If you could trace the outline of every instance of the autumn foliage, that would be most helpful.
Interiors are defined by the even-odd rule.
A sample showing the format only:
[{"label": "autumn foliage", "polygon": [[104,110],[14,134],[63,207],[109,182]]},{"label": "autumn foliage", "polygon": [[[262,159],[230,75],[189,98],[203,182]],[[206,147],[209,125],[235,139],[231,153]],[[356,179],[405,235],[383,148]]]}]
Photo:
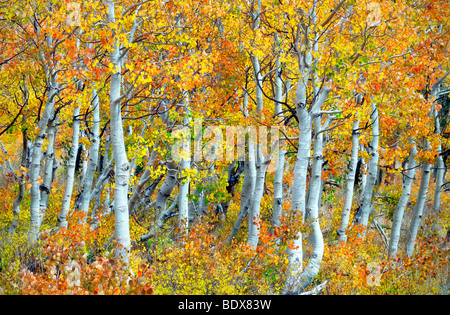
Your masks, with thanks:
[{"label": "autumn foliage", "polygon": [[448,165],[450,130],[450,4],[443,0],[349,0],[241,0],[97,1],[21,0],[0,3],[0,294],[118,295],[131,294],[307,294],[319,286],[322,294],[449,294],[450,203]]}]

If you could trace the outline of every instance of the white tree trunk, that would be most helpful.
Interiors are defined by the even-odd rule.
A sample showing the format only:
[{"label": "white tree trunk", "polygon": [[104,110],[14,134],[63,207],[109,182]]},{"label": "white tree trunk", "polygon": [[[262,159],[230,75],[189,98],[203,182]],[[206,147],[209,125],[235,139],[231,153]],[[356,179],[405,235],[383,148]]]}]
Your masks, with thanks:
[{"label": "white tree trunk", "polygon": [[39,236],[40,224],[41,223],[40,196],[39,177],[41,165],[42,149],[43,142],[45,138],[45,132],[48,121],[53,113],[54,105],[54,99],[58,92],[56,80],[56,75],[52,75],[48,81],[50,89],[45,107],[38,125],[39,130],[36,136],[36,138],[33,144],[31,166],[29,174],[31,186],[30,195],[30,217],[31,221],[30,225],[29,238],[31,242],[35,242]]},{"label": "white tree trunk", "polygon": [[[306,92],[309,75],[309,66],[311,63],[311,55],[307,54],[308,66],[302,64],[302,73],[297,86],[295,102],[296,103],[299,131],[299,136],[297,157],[294,167],[294,178],[292,186],[292,193],[291,210],[300,214],[304,220],[305,215],[306,199],[306,192],[307,174],[311,148],[312,134],[312,121],[307,109],[306,100]],[[296,291],[298,286],[298,279],[303,269],[302,265],[303,261],[302,234],[300,231],[297,236],[288,249],[288,272],[285,287],[286,292]]]},{"label": "white tree trunk", "polygon": [[[255,151],[254,149],[255,145],[249,136],[248,146],[249,152],[248,160],[247,158],[244,162],[244,177],[241,191],[240,212],[238,218],[235,223],[228,239],[230,241],[233,239],[239,230],[241,225],[250,210],[251,206],[252,197],[254,193],[256,184],[256,176],[255,155]],[[250,231],[250,225],[249,228]]]},{"label": "white tree trunk", "polygon": [[397,204],[394,214],[390,237],[388,252],[388,257],[394,256],[397,254],[399,241],[401,232],[401,228],[404,212],[410,197],[412,185],[414,181],[415,172],[416,164],[415,157],[417,153],[417,149],[415,143],[411,150],[409,155],[409,159],[407,168],[407,172],[404,177],[404,181],[402,189],[402,194]]},{"label": "white tree trunk", "polygon": [[[280,143],[279,147],[276,164],[274,175],[274,189],[273,204],[272,221],[273,226],[278,226],[280,223],[280,216],[282,215],[283,195],[283,182],[284,172],[285,158],[286,150],[282,149]],[[281,75],[281,67],[278,57],[276,63],[275,88],[275,93],[274,97],[275,103],[275,115],[278,119],[282,119],[282,108],[281,104],[283,96],[283,85]],[[279,36],[275,35],[276,42],[278,42],[278,37]]]},{"label": "white tree trunk", "polygon": [[[255,138],[256,145],[250,139],[249,144],[249,152],[255,148],[256,152],[254,159],[249,155],[249,162],[254,164],[253,165],[249,165],[252,173],[254,168],[256,172],[254,176],[254,185],[253,192],[250,198],[250,204],[248,216],[248,234],[247,243],[255,250],[259,239],[259,229],[260,225],[258,221],[260,214],[260,206],[264,188],[266,171],[270,162],[264,155],[261,148],[261,140],[257,143]],[[255,90],[256,98],[256,116],[262,119],[263,101],[263,93],[262,88],[263,80],[259,61],[256,56],[252,55],[251,59],[253,66],[256,86]],[[260,130],[260,140],[261,138],[261,127]]]},{"label": "white tree trunk", "polygon": [[[20,209],[20,205],[25,195],[25,187],[24,174],[18,180],[19,188],[19,192],[16,198],[13,203],[13,214],[14,218],[9,227],[9,234],[12,235],[14,234],[17,228],[19,221]],[[27,133],[26,129],[22,131],[22,137],[23,141],[22,146],[21,167],[26,167],[28,146],[29,141],[27,137]]]},{"label": "white tree trunk", "polygon": [[255,179],[255,188],[250,200],[250,209],[248,221],[249,227],[247,242],[251,247],[251,248],[256,249],[258,242],[259,238],[260,224],[260,209],[261,201],[263,196],[266,174],[270,160],[268,157],[263,157],[260,164],[257,168]]},{"label": "white tree trunk", "polygon": [[371,150],[369,163],[368,167],[369,171],[368,179],[363,193],[363,198],[361,208],[361,220],[362,221],[358,222],[364,226],[368,225],[369,218],[371,211],[373,191],[377,180],[378,166],[379,154],[378,150],[379,144],[379,125],[378,110],[375,104],[372,102],[372,131]]},{"label": "white tree trunk", "polygon": [[[416,237],[419,229],[422,217],[427,195],[429,182],[431,171],[431,165],[425,161],[423,163],[422,170],[421,181],[412,217],[408,231],[405,246],[405,252],[408,257],[412,256],[414,249]],[[428,141],[426,141],[426,148],[430,147]]]},{"label": "white tree trunk", "polygon": [[93,184],[94,176],[96,172],[98,161],[99,152],[100,144],[100,138],[99,134],[100,130],[100,106],[99,97],[96,90],[93,88],[93,99],[92,103],[93,113],[93,119],[92,138],[91,145],[89,151],[89,160],[87,168],[84,179],[84,185],[82,189],[82,202],[80,208],[85,214],[85,220],[88,215],[89,207],[91,200],[91,192]]},{"label": "white tree trunk", "polygon": [[[180,233],[182,234],[186,231],[189,226],[189,201],[188,199],[190,182],[189,175],[183,179],[180,178],[179,189],[178,207],[179,211],[179,223]],[[189,136],[186,140],[186,145],[184,146],[184,150],[187,155],[182,158],[180,162],[180,169],[179,173],[181,177],[183,171],[189,171],[191,162],[190,147],[190,133]],[[185,110],[185,116],[183,120],[183,125],[189,128],[189,120],[190,122],[189,113],[189,96],[187,91],[184,91],[184,102],[183,106]]]},{"label": "white tree trunk", "polygon": [[347,185],[344,194],[344,204],[342,213],[340,226],[337,232],[339,240],[345,243],[347,240],[346,230],[349,223],[349,219],[352,207],[353,197],[355,182],[355,177],[358,159],[359,143],[359,118],[353,122],[352,129],[352,147],[351,158],[347,175]]},{"label": "white tree trunk", "polygon": [[56,117],[48,122],[48,131],[47,133],[49,141],[46,152],[46,156],[45,169],[44,173],[43,182],[41,186],[40,207],[40,219],[41,221],[39,225],[41,225],[47,209],[53,178],[53,167],[55,151],[56,125],[57,123],[57,119]]},{"label": "white tree trunk", "polygon": [[320,264],[322,260],[324,251],[324,243],[319,221],[319,199],[321,195],[322,183],[323,147],[323,135],[321,123],[321,117],[317,116],[314,120],[316,135],[314,143],[313,156],[313,162],[310,183],[310,192],[307,205],[306,210],[310,223],[309,225],[311,229],[310,240],[312,247],[312,251],[310,260],[307,266],[301,275],[298,286],[296,290],[301,291],[312,282],[317,275],[320,269]]},{"label": "white tree trunk", "polygon": [[[442,145],[440,141],[437,148],[438,154],[437,158],[436,182],[436,186],[434,195],[433,206],[433,212],[440,212],[441,193],[444,180],[445,166],[442,155],[441,156],[442,150]],[[438,112],[433,108],[435,124],[435,133],[439,135],[441,134],[440,121],[439,122]]]},{"label": "white tree trunk", "polygon": [[[128,252],[130,248],[129,214],[128,203],[128,191],[130,166],[127,158],[125,145],[122,119],[121,114],[121,105],[120,101],[121,95],[121,81],[122,61],[119,60],[120,54],[120,49],[118,39],[114,37],[114,42],[110,56],[110,61],[113,66],[110,82],[110,119],[112,146],[115,164],[114,210],[115,218],[115,238],[117,242],[116,255],[128,263]],[[108,21],[115,24],[115,3],[111,0],[108,3]]]},{"label": "white tree trunk", "polygon": [[71,199],[73,190],[75,174],[76,161],[76,157],[79,144],[79,140],[80,118],[79,120],[80,107],[78,106],[74,108],[73,117],[72,138],[72,142],[70,151],[70,155],[67,164],[67,168],[66,183],[62,203],[61,212],[58,218],[58,224],[59,228],[67,228],[67,220],[66,216],[70,208]]}]

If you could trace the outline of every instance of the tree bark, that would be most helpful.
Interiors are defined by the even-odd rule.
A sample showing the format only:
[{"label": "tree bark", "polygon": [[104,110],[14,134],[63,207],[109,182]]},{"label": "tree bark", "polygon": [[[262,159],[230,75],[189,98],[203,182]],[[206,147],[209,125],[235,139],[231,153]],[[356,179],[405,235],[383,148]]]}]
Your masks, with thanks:
[{"label": "tree bark", "polygon": [[[13,214],[14,218],[9,227],[9,235],[13,235],[15,232],[19,223],[20,205],[24,197],[25,193],[25,183],[23,174],[18,180],[19,188],[19,192],[16,198],[13,203]],[[27,136],[27,132],[26,129],[22,131],[22,137],[23,141],[22,146],[21,167],[26,167],[29,140]]]},{"label": "tree bark", "polygon": [[43,182],[41,186],[40,207],[40,225],[41,225],[47,209],[53,178],[53,167],[55,152],[55,145],[56,131],[57,117],[55,117],[49,121],[48,128],[48,135],[49,141],[46,152],[46,156],[45,169],[44,173]]},{"label": "tree bark", "polygon": [[401,232],[401,226],[405,209],[410,198],[411,190],[414,180],[416,164],[415,157],[417,154],[417,149],[415,143],[410,152],[409,156],[408,169],[407,174],[404,175],[404,181],[402,189],[402,194],[397,204],[394,214],[390,237],[388,252],[388,257],[394,256],[397,254],[399,241]]},{"label": "tree bark", "polygon": [[88,215],[89,207],[91,200],[91,193],[93,184],[94,176],[96,172],[98,161],[100,142],[100,138],[99,134],[100,130],[100,106],[99,97],[96,90],[93,88],[93,99],[92,103],[93,113],[93,119],[92,138],[91,145],[89,151],[89,160],[86,173],[84,179],[84,184],[82,190],[82,200],[80,210],[84,212],[85,216],[84,221]]},{"label": "tree bark", "polygon": [[74,108],[73,117],[72,137],[72,141],[69,158],[67,164],[67,168],[66,183],[62,203],[61,212],[58,217],[58,224],[59,228],[67,228],[67,213],[69,212],[74,183],[76,163],[76,157],[79,144],[79,140],[80,118],[78,117],[80,112],[80,107],[78,106]]},{"label": "tree bark", "polygon": [[379,125],[378,110],[375,104],[372,102],[372,131],[371,150],[369,163],[368,167],[369,169],[369,173],[366,185],[363,194],[363,198],[361,208],[361,220],[362,221],[358,222],[364,226],[368,226],[369,217],[371,213],[372,200],[374,188],[377,180],[378,166],[379,154],[378,150],[379,142]]},{"label": "tree bark", "polygon": [[342,213],[340,226],[337,232],[338,237],[339,241],[346,242],[347,240],[346,230],[349,223],[349,219],[352,207],[353,197],[355,182],[355,177],[358,159],[359,143],[359,118],[353,122],[352,129],[352,147],[351,158],[347,175],[347,185],[344,194],[344,204]]},{"label": "tree bark", "polygon": [[[124,134],[121,113],[121,92],[122,82],[121,78],[122,64],[122,60],[119,59],[120,55],[120,47],[115,32],[113,32],[114,42],[110,56],[110,61],[113,66],[110,82],[110,121],[112,146],[115,164],[114,210],[115,218],[115,238],[117,242],[116,255],[121,258],[128,264],[128,252],[130,248],[129,213],[128,204],[128,191],[130,166],[127,158],[124,138]],[[108,21],[115,24],[115,4],[113,0],[108,0]]]},{"label": "tree bark", "polygon": [[31,242],[37,241],[39,234],[41,220],[40,197],[41,196],[40,192],[39,177],[41,166],[42,148],[45,137],[45,131],[54,109],[54,99],[58,92],[58,89],[56,79],[56,74],[50,76],[48,82],[50,91],[48,97],[45,107],[38,125],[39,130],[36,136],[36,138],[33,144],[31,166],[29,174],[31,186],[30,193],[30,218],[31,220],[30,225],[29,238]]},{"label": "tree bark", "polygon": [[313,152],[313,162],[310,183],[310,192],[306,209],[307,215],[310,221],[309,225],[311,229],[310,239],[312,246],[312,252],[310,260],[304,271],[302,273],[299,282],[297,290],[302,291],[312,282],[317,275],[320,269],[320,264],[323,258],[324,248],[323,234],[322,234],[319,222],[319,207],[322,185],[323,145],[323,134],[322,130],[321,117],[317,116],[314,120],[314,124],[316,133]]},{"label": "tree bark", "polygon": [[[408,257],[411,257],[413,253],[416,239],[420,225],[426,201],[430,176],[431,172],[431,165],[425,161],[423,163],[422,170],[421,181],[412,217],[408,231],[405,246],[405,252]],[[429,148],[429,144],[426,140],[426,147]]]}]

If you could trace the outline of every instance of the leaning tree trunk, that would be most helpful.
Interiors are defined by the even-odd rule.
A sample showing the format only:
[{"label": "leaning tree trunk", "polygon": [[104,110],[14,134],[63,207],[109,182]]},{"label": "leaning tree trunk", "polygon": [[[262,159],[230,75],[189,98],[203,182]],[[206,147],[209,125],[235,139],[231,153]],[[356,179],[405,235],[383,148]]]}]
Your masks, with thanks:
[{"label": "leaning tree trunk", "polygon": [[388,257],[394,256],[397,254],[398,246],[399,241],[401,232],[401,228],[404,212],[406,206],[409,201],[411,192],[412,185],[414,181],[415,172],[416,164],[415,157],[417,154],[417,149],[415,143],[410,152],[407,172],[404,176],[404,181],[402,189],[402,194],[397,204],[394,214],[390,237],[388,252]]},{"label": "leaning tree trunk", "polygon": [[[420,225],[426,201],[431,170],[431,166],[428,162],[424,161],[422,168],[421,181],[418,193],[416,200],[416,205],[415,205],[407,235],[405,246],[405,252],[408,257],[411,257],[413,253],[416,239]],[[426,140],[426,148],[428,149],[430,144]]]}]

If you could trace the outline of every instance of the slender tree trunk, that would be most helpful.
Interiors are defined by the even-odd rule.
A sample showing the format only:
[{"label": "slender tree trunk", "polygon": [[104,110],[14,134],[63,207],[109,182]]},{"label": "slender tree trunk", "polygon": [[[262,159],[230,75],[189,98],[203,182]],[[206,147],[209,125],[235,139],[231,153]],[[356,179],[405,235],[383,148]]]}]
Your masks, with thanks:
[{"label": "slender tree trunk", "polygon": [[[115,218],[115,237],[117,244],[116,255],[120,257],[128,264],[128,252],[130,248],[129,214],[128,203],[128,193],[130,165],[127,158],[124,138],[124,134],[121,113],[121,101],[120,103],[122,82],[121,78],[122,62],[119,58],[121,53],[117,37],[114,39],[113,49],[110,55],[110,61],[113,66],[110,82],[110,120],[112,144],[113,153],[115,164],[114,210]],[[108,0],[108,21],[115,24],[115,4],[113,0]],[[116,37],[116,33],[112,35]]]},{"label": "slender tree trunk", "polygon": [[47,134],[49,139],[49,141],[46,152],[46,158],[44,175],[43,180],[43,184],[41,185],[40,208],[40,225],[41,225],[47,209],[53,178],[53,167],[55,152],[55,145],[56,129],[57,119],[56,117],[49,121]]},{"label": "slender tree trunk", "polygon": [[251,207],[252,196],[253,196],[255,190],[256,180],[255,152],[254,147],[254,143],[249,136],[248,146],[249,150],[249,154],[248,158],[244,162],[244,176],[241,193],[240,212],[238,217],[233,227],[228,240],[231,241],[235,236],[239,230],[242,223],[249,212]]},{"label": "slender tree trunk", "polygon": [[397,204],[394,214],[389,244],[388,253],[388,257],[394,256],[397,254],[399,239],[400,239],[401,229],[402,222],[405,209],[410,198],[411,190],[414,180],[416,164],[415,157],[417,153],[417,149],[415,143],[410,152],[409,157],[408,168],[407,172],[404,176],[404,181],[402,189],[402,194]]},{"label": "slender tree trunk", "polygon": [[355,177],[358,159],[359,143],[359,118],[353,122],[352,129],[352,147],[351,158],[347,175],[347,184],[344,195],[344,205],[342,213],[340,226],[337,232],[339,240],[345,243],[347,240],[346,230],[349,223],[349,219],[352,207],[353,197],[355,182]]},{"label": "slender tree trunk", "polygon": [[73,117],[72,140],[69,158],[67,164],[67,168],[66,183],[63,197],[62,204],[61,212],[58,217],[58,224],[59,228],[67,228],[67,219],[66,217],[70,208],[71,199],[73,191],[76,163],[76,157],[79,144],[79,140],[80,118],[79,120],[80,107],[78,106],[74,108]]},{"label": "slender tree trunk", "polygon": [[249,231],[248,235],[247,242],[253,249],[256,249],[258,242],[259,238],[260,222],[260,209],[261,201],[263,196],[266,174],[270,160],[268,157],[263,157],[260,164],[257,169],[255,179],[255,186],[254,191],[251,197],[250,203],[250,207],[251,211],[249,214]]},{"label": "slender tree trunk", "polygon": [[[179,213],[179,223],[180,233],[182,234],[186,231],[189,226],[189,200],[188,200],[190,181],[189,176],[181,179],[183,171],[189,171],[191,162],[190,149],[190,133],[189,136],[184,146],[184,150],[187,155],[182,158],[180,162],[180,167],[179,176],[180,174],[179,193],[178,205]],[[187,91],[184,91],[184,102],[185,116],[183,120],[184,125],[189,128],[189,120],[190,122],[189,113],[189,96]]]},{"label": "slender tree trunk", "polygon": [[322,130],[321,117],[317,116],[314,120],[316,135],[314,143],[313,156],[313,162],[310,183],[310,193],[306,210],[310,223],[309,225],[312,231],[310,236],[310,240],[312,245],[312,252],[310,260],[307,266],[301,275],[298,287],[298,290],[301,291],[307,287],[314,279],[317,275],[320,269],[320,264],[323,258],[324,248],[323,234],[322,234],[319,222],[319,199],[321,195],[322,183],[323,147],[323,134]]},{"label": "slender tree trunk", "polygon": [[93,99],[92,103],[93,113],[93,118],[92,139],[90,148],[89,153],[89,160],[87,169],[84,180],[84,184],[82,190],[82,202],[80,208],[85,214],[85,220],[88,215],[89,207],[91,200],[91,194],[93,183],[94,177],[96,172],[98,161],[99,152],[100,144],[100,138],[99,134],[100,130],[100,106],[99,97],[95,88],[92,93],[93,93]]},{"label": "slender tree trunk", "polygon": [[129,201],[129,210],[132,214],[140,198],[142,198],[141,194],[142,194],[144,187],[149,181],[151,178],[151,174],[150,167],[152,167],[156,159],[157,150],[156,152],[156,150],[159,145],[158,142],[156,142],[150,155],[150,158],[147,164],[146,164],[144,172],[143,172]]},{"label": "slender tree trunk", "polygon": [[[248,216],[248,234],[247,243],[255,250],[259,239],[259,229],[260,225],[258,221],[260,214],[260,206],[264,188],[265,181],[265,177],[269,162],[262,152],[260,143],[255,140],[256,144],[249,140],[249,151],[255,149],[255,155],[253,160],[249,153],[249,162],[255,165],[249,165],[251,170],[251,176],[253,176],[253,168],[255,169],[253,193],[250,197],[250,204]],[[256,87],[255,91],[256,97],[256,116],[262,118],[263,103],[263,93],[262,89],[263,81],[259,60],[256,56],[252,55],[251,60],[253,65]],[[261,127],[260,130],[260,140],[261,138]],[[257,9],[260,10],[260,5]]]},{"label": "slender tree trunk", "polygon": [[[311,54],[307,54],[308,66],[302,64],[302,75],[298,82],[295,101],[297,109],[297,115],[299,123],[299,136],[297,157],[294,168],[294,178],[292,186],[292,193],[291,210],[301,215],[304,221],[305,216],[306,198],[306,188],[308,167],[310,156],[312,137],[312,121],[307,109],[306,100],[306,93],[309,75],[309,66],[311,63]],[[288,273],[285,286],[285,292],[293,292],[297,291],[299,277],[303,269],[303,255],[302,234],[300,231],[288,249]]]},{"label": "slender tree trunk", "polygon": [[[274,175],[274,193],[272,218],[272,222],[273,226],[279,226],[280,222],[280,216],[282,215],[283,195],[283,182],[284,172],[285,158],[286,150],[279,147],[275,170]],[[276,64],[275,87],[275,93],[274,97],[275,101],[275,115],[278,119],[282,118],[282,108],[281,104],[283,96],[283,85],[281,75],[281,65],[277,57]],[[275,35],[275,40],[278,44],[278,37],[279,36]]]},{"label": "slender tree trunk", "polygon": [[173,189],[176,185],[177,181],[177,172],[178,174],[177,164],[171,162],[167,164],[167,172],[165,180],[161,186],[158,192],[155,204],[155,207],[157,219],[157,228],[161,228],[163,224],[166,205],[169,198]]},{"label": "slender tree trunk", "polygon": [[[430,176],[431,172],[431,165],[424,160],[422,168],[421,181],[412,217],[408,231],[405,246],[405,252],[408,257],[412,256],[414,249],[416,237],[419,229],[426,201]],[[426,140],[426,147],[429,148],[429,144]]]},{"label": "slender tree trunk", "polygon": [[33,144],[31,166],[29,174],[31,186],[30,193],[30,217],[31,221],[30,225],[29,238],[31,242],[35,242],[38,238],[40,229],[41,218],[40,217],[41,213],[40,206],[40,192],[39,177],[41,166],[42,148],[45,137],[45,133],[46,127],[53,113],[54,105],[54,99],[58,92],[56,80],[56,75],[52,75],[49,80],[49,87],[50,89],[47,101],[38,126],[39,130],[36,136],[36,138]]},{"label": "slender tree trunk", "polygon": [[[16,198],[13,203],[13,214],[14,218],[9,227],[9,235],[13,235],[15,232],[19,223],[20,205],[24,197],[25,193],[25,182],[22,174],[18,181],[19,187],[19,192]],[[29,141],[27,137],[27,131],[26,129],[22,131],[22,136],[23,142],[22,147],[21,166],[26,168],[26,164],[28,149],[28,143]]]},{"label": "slender tree trunk", "polygon": [[367,182],[363,194],[363,198],[361,208],[361,220],[360,224],[364,226],[368,226],[369,217],[371,212],[372,204],[372,198],[375,185],[377,180],[378,166],[379,154],[378,150],[379,142],[379,127],[378,110],[373,102],[372,104],[372,133],[371,150],[369,164],[369,174]]},{"label": "slender tree trunk", "polygon": [[[438,154],[437,158],[436,173],[436,186],[434,195],[433,206],[433,212],[440,212],[441,195],[444,178],[445,165],[441,154],[442,152],[442,145],[440,141],[437,148]],[[439,122],[438,112],[433,108],[435,124],[435,133],[439,135],[441,134],[440,121]]]}]

